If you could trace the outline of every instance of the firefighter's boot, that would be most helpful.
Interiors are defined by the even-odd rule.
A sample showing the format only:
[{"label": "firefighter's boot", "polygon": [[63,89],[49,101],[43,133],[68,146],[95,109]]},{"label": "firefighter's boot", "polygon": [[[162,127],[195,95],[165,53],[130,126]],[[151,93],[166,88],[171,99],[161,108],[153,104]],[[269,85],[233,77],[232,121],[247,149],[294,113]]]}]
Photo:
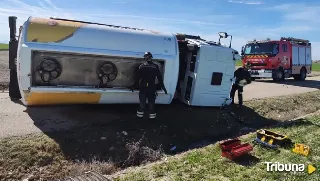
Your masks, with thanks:
[{"label": "firefighter's boot", "polygon": [[144,115],[145,107],[146,103],[144,102],[140,102],[140,105],[138,110],[137,111],[137,117],[138,117],[142,118]]}]

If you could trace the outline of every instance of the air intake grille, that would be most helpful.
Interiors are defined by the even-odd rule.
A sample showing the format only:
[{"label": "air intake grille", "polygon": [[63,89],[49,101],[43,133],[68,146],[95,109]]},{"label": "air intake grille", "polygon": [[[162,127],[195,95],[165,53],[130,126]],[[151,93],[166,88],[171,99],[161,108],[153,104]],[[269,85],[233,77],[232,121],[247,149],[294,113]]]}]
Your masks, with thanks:
[{"label": "air intake grille", "polygon": [[267,64],[265,63],[251,63],[251,66],[267,66]]}]

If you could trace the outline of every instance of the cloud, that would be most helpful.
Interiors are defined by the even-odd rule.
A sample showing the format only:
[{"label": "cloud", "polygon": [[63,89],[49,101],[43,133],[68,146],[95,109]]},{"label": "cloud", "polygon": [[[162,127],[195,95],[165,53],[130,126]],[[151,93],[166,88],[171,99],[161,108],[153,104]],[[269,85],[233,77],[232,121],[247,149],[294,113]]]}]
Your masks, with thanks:
[{"label": "cloud", "polygon": [[312,50],[312,60],[320,60],[320,54],[316,54],[319,52],[320,52],[320,42],[311,42],[312,47],[311,52]]},{"label": "cloud", "polygon": [[[197,16],[189,12],[184,14],[180,12],[172,13],[163,13],[160,15],[149,15],[141,13],[137,14],[126,14],[125,11],[116,11],[107,6],[102,10],[83,9],[79,8],[75,9],[62,9],[55,1],[49,0],[35,0],[33,4],[29,4],[21,0],[3,0],[0,9],[0,27],[2,31],[0,31],[0,42],[9,42],[8,16],[13,15],[18,17],[18,26],[22,25],[29,16],[40,17],[56,17],[79,20],[95,22],[155,30],[164,32],[177,33],[184,33],[188,34],[199,35],[207,40],[218,41],[218,36],[216,32],[225,31],[233,36],[232,47],[239,51],[244,44],[249,40],[255,39],[264,39],[268,37],[272,39],[278,39],[282,36],[299,36],[304,35],[308,36],[311,31],[314,32],[319,28],[319,24],[309,23],[315,22],[320,20],[320,6],[316,6],[305,4],[284,4],[265,9],[267,13],[280,12],[280,17],[282,16],[276,24],[260,24],[248,22],[247,24],[243,24],[243,21],[235,21],[235,15],[221,14],[212,15],[208,14]],[[317,54],[320,50],[320,40],[316,40],[313,44],[313,58],[320,59]],[[230,3],[251,4],[263,4],[259,1],[237,0],[229,0]],[[130,0],[110,0],[110,3],[115,3],[130,2]],[[229,45],[230,38],[221,40],[223,44]],[[237,16],[237,19],[246,19],[246,16],[240,17]],[[303,34],[300,32],[308,32]]]},{"label": "cloud", "polygon": [[60,10],[57,6],[53,4],[51,0],[46,0],[44,1],[48,4],[54,9],[58,11],[60,11]]},{"label": "cloud", "polygon": [[[156,17],[152,17],[133,15],[115,14],[88,14],[84,16],[95,19],[98,18],[108,18],[112,17],[112,18],[131,19],[154,20],[166,22],[166,23],[171,22],[179,24],[186,24],[203,25],[209,25],[213,26],[220,25],[225,25],[227,24],[219,23],[214,23],[211,21],[202,21],[194,20],[180,19],[168,18]],[[75,13],[74,15],[76,15]],[[80,15],[79,13],[78,15]]]},{"label": "cloud", "polygon": [[[233,18],[231,15],[210,15],[198,17],[188,13],[187,14],[171,15],[163,14],[163,16],[149,16],[141,14],[126,14],[109,9],[106,7],[103,12],[87,9],[64,9],[55,4],[50,0],[36,0],[34,4],[28,4],[20,0],[5,0],[0,9],[0,29],[8,29],[0,34],[0,42],[7,42],[9,38],[8,17],[13,15],[18,17],[17,24],[19,26],[31,16],[38,17],[56,17],[70,19],[87,21],[118,25],[121,26],[127,26],[147,29],[151,29],[160,31],[176,33],[189,33],[196,29],[200,30],[206,28],[217,32],[223,26],[228,26],[224,23]],[[111,1],[111,3],[120,2],[124,2],[122,1]],[[182,18],[174,18],[176,17],[184,17]]]},{"label": "cloud", "polygon": [[308,4],[298,3],[292,4],[294,3],[290,4],[286,4],[278,5],[268,9],[272,11],[277,11],[281,13],[283,13],[283,20],[291,22],[297,22],[305,24],[314,23],[319,23],[320,21],[320,5],[319,3],[315,4],[309,3]]},{"label": "cloud", "polygon": [[253,1],[241,0],[243,1],[235,0],[228,0],[229,3],[235,3],[242,4],[253,5],[257,5],[264,4],[260,1]]}]

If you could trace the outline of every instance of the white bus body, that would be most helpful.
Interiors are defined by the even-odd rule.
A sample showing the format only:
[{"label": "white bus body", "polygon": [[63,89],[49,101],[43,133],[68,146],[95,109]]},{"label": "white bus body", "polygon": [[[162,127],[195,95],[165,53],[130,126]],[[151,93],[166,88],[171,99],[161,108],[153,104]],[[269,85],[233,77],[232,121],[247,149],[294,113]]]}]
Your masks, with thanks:
[{"label": "white bus body", "polygon": [[[132,92],[127,88],[132,85],[134,80],[134,71],[143,61],[143,54],[147,51],[152,53],[155,61],[161,69],[165,86],[168,92],[168,96],[159,88],[156,104],[170,104],[177,92],[183,103],[196,106],[221,106],[230,103],[229,94],[232,83],[231,79],[235,68],[235,59],[241,58],[235,50],[220,45],[209,43],[201,39],[186,38],[182,41],[177,39],[178,35],[141,29],[115,26],[69,20],[37,18],[30,17],[22,27],[18,43],[16,69],[19,89],[23,105],[74,104],[116,104],[139,103],[138,90]],[[190,72],[190,62],[194,68]],[[190,86],[190,80],[191,76],[193,80]],[[180,48],[187,45],[187,49]]]}]

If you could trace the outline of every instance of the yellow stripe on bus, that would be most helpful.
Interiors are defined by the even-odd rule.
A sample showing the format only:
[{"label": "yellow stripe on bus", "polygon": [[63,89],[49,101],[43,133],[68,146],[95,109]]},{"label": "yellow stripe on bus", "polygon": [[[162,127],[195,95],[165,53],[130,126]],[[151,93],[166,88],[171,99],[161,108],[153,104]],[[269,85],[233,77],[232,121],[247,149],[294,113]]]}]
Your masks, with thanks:
[{"label": "yellow stripe on bus", "polygon": [[94,104],[99,102],[101,97],[101,93],[40,93],[32,92],[34,93],[29,93],[26,97],[27,104],[30,105],[42,105],[61,104]]},{"label": "yellow stripe on bus", "polygon": [[44,43],[51,42],[60,42],[72,36],[80,27],[84,25],[84,23],[75,22],[58,20],[50,20],[58,24],[54,25],[49,25],[50,21],[49,19],[39,18],[33,18],[30,20],[30,24],[26,27],[28,27],[27,32],[27,41],[30,42],[40,42]]}]

